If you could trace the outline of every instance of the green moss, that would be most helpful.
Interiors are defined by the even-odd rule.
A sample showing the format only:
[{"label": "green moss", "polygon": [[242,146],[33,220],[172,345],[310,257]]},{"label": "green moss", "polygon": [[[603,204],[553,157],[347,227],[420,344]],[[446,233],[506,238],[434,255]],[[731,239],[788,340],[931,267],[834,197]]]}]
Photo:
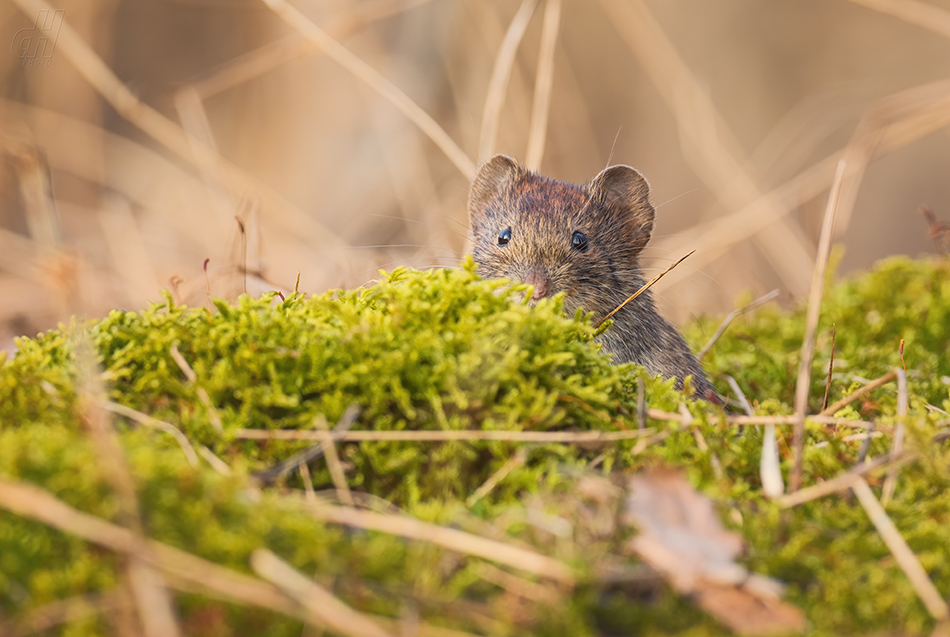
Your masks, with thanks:
[{"label": "green moss", "polygon": [[[591,345],[595,332],[584,316],[565,318],[558,299],[531,308],[514,298],[501,283],[478,280],[470,260],[462,269],[424,273],[399,269],[368,289],[281,300],[274,295],[215,303],[215,311],[174,305],[171,298],[142,312],[114,312],[99,322],[70,325],[17,343],[18,355],[0,362],[0,478],[36,484],[81,510],[115,521],[118,503],[84,429],[75,350],[81,341],[92,342],[110,399],[170,423],[229,463],[234,474],[224,478],[205,465],[193,468],[172,436],[115,417],[151,537],[246,573],[252,550],[268,547],[360,609],[396,617],[414,607],[432,624],[499,634],[723,634],[723,629],[670,592],[602,591],[591,579],[558,603],[531,604],[482,579],[476,559],[393,537],[322,524],[288,505],[283,493],[303,486],[296,471],[257,499],[248,496],[248,473],[267,468],[307,446],[303,443],[238,439],[238,429],[313,429],[321,414],[333,425],[351,404],[363,408],[354,429],[555,431],[617,428],[602,415],[635,428],[637,379],[644,381],[651,407],[673,412],[686,403],[710,449],[701,452],[691,432],[674,432],[662,443],[634,456],[635,440],[608,446],[533,445],[526,460],[469,511],[463,502],[519,449],[511,442],[373,443],[337,445],[350,488],[393,502],[418,518],[478,531],[486,522],[590,575],[601,558],[617,551],[618,539],[590,536],[583,498],[575,492],[575,473],[596,458],[598,472],[622,472],[662,463],[685,466],[692,481],[732,513],[748,543],[747,565],[789,583],[789,598],[807,611],[814,635],[929,631],[933,624],[860,507],[843,496],[832,496],[783,512],[761,495],[759,469],[762,429],[726,427],[717,408],[687,400],[666,381],[649,377],[633,366],[614,366]],[[810,396],[815,410],[824,390],[832,322],[838,333],[832,401],[900,363],[899,342],[904,339],[911,401],[906,446],[922,451],[922,460],[902,469],[888,512],[945,597],[950,591],[950,449],[928,444],[950,403],[945,376],[950,376],[950,275],[946,263],[891,259],[867,275],[829,287],[825,296]],[[0,615],[16,618],[53,600],[113,588],[120,579],[120,558],[59,531],[0,511]],[[761,413],[789,414],[802,336],[804,309],[765,308],[739,318],[710,352],[705,363],[715,381],[732,374]],[[184,593],[175,597],[188,634],[300,634],[299,622]],[[810,423],[805,459],[806,483],[832,478],[856,463],[860,442],[842,442],[841,433]],[[892,385],[845,409],[842,415],[875,420],[885,429],[897,422]],[[572,524],[572,537],[560,538],[526,520],[524,502]],[[60,634],[104,634],[108,628],[97,618],[66,624]],[[687,338],[698,346],[719,324],[712,317],[686,328]],[[324,462],[311,469],[315,489],[333,488]],[[175,348],[198,377],[191,383],[173,358]],[[888,436],[871,444],[872,457],[888,451]],[[206,391],[213,409],[198,394]]]}]

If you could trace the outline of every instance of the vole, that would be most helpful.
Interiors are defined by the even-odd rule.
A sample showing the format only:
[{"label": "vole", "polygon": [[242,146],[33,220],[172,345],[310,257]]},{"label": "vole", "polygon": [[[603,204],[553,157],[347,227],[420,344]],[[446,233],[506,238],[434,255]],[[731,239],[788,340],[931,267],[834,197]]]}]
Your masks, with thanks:
[{"label": "vole", "polygon": [[[595,324],[645,284],[638,257],[651,238],[656,212],[649,200],[649,184],[638,171],[626,165],[609,166],[586,184],[580,185],[554,180],[529,171],[508,156],[496,155],[482,165],[473,180],[467,205],[474,243],[473,254],[479,273],[486,278],[508,278],[533,285],[533,301],[565,291],[565,308],[571,315],[579,308],[593,313]],[[684,378],[691,375],[695,396],[717,403],[718,396],[679,332],[658,314],[648,290],[613,315],[613,324],[598,339],[615,363],[632,362],[645,367],[650,373],[676,379],[677,388],[682,388]]]}]

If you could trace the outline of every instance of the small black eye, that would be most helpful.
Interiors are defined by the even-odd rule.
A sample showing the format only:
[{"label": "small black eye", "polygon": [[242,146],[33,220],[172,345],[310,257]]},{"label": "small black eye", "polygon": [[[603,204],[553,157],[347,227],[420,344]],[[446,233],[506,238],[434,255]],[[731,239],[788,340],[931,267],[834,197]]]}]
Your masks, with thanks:
[{"label": "small black eye", "polygon": [[500,246],[508,244],[511,239],[511,228],[507,228],[499,234],[498,241],[498,245]]},{"label": "small black eye", "polygon": [[572,237],[572,248],[577,251],[582,252],[586,252],[588,248],[588,241],[586,235],[580,232],[575,232]]}]

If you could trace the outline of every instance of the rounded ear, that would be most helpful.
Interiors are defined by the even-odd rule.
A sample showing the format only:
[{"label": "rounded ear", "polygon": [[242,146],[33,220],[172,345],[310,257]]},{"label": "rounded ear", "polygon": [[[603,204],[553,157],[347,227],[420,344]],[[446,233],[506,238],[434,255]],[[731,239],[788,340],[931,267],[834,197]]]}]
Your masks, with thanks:
[{"label": "rounded ear", "polygon": [[518,178],[523,171],[522,167],[513,159],[505,155],[497,154],[482,164],[472,181],[469,195],[468,208],[470,219],[478,218],[485,215],[489,204]]},{"label": "rounded ear", "polygon": [[655,210],[649,200],[650,188],[645,178],[634,168],[624,165],[615,165],[604,170],[591,180],[587,186],[590,196],[601,204],[605,210],[619,210],[625,214],[632,234],[631,239],[636,247],[644,247],[651,237],[655,221]]}]

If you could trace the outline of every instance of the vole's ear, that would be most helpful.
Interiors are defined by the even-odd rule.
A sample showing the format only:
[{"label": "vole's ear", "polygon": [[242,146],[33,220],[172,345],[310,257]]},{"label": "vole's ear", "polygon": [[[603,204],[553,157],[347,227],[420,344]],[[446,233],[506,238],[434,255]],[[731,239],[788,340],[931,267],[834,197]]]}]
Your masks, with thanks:
[{"label": "vole's ear", "polygon": [[655,221],[655,210],[649,200],[649,185],[645,178],[635,169],[625,165],[615,165],[604,170],[591,180],[587,186],[589,196],[605,210],[624,214],[631,234],[630,238],[634,246],[641,248],[647,244],[651,237]]},{"label": "vole's ear", "polygon": [[498,153],[482,165],[473,179],[469,194],[468,209],[470,219],[476,219],[486,215],[489,204],[516,181],[524,170],[514,159]]}]

